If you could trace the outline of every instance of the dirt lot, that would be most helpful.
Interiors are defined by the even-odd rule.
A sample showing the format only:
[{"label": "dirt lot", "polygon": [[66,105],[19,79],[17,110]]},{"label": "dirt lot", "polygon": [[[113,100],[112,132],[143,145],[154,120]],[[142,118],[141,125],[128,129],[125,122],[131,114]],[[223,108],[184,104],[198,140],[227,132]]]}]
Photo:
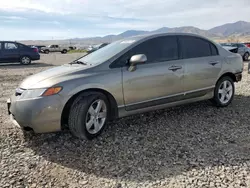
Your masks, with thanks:
[{"label": "dirt lot", "polygon": [[246,72],[246,64],[242,82],[236,85],[236,95],[232,104],[228,108],[217,109],[208,102],[202,102],[128,117],[110,123],[106,131],[97,139],[87,142],[80,141],[72,137],[69,132],[38,135],[29,135],[24,139],[23,133],[11,123],[7,115],[6,100],[13,92],[22,79],[29,75],[69,61],[73,58],[79,57],[83,54],[51,54],[43,55],[41,60],[29,66],[13,65],[0,65],[0,96],[0,187],[99,187],[103,188],[110,187],[114,188],[129,187],[179,187],[250,187],[250,86],[250,76]]}]

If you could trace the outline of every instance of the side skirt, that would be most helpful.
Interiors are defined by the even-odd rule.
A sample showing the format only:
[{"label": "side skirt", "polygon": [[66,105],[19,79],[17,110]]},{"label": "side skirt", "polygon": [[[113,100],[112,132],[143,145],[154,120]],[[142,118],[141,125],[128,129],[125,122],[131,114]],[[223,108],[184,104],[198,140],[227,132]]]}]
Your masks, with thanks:
[{"label": "side skirt", "polygon": [[132,104],[125,107],[126,106],[120,106],[118,109],[119,118],[139,113],[143,113],[145,112],[157,110],[180,105],[196,102],[206,100],[213,98],[214,92],[214,87],[208,89],[197,91],[179,95],[172,96],[170,97],[162,98],[150,101],[142,102],[143,103]]}]

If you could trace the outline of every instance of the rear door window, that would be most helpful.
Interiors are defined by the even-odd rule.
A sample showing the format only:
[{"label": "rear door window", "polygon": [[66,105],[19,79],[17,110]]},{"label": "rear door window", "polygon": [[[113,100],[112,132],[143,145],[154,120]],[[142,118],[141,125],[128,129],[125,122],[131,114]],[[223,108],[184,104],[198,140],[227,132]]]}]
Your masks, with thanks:
[{"label": "rear door window", "polygon": [[186,59],[191,58],[195,58],[211,56],[219,54],[218,53],[218,51],[216,47],[211,43],[210,42],[200,38],[191,36],[180,36],[179,38],[181,50],[181,54],[182,58]]},{"label": "rear door window", "polygon": [[5,43],[4,46],[5,50],[11,50],[18,49],[18,48],[17,44],[13,43]]}]

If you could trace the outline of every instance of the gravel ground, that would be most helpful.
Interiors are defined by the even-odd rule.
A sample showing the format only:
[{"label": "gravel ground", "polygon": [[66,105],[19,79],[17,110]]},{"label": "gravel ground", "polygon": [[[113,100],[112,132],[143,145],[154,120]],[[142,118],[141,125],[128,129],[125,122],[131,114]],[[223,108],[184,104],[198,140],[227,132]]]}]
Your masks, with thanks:
[{"label": "gravel ground", "polygon": [[11,95],[18,84],[22,79],[29,75],[66,62],[83,54],[51,54],[43,55],[40,61],[29,66],[13,65],[0,65],[0,91],[0,127],[0,187],[99,187],[103,188],[164,187],[188,187],[192,188],[199,187],[250,187],[250,125],[249,121],[250,109],[250,76],[246,72],[246,63],[242,82],[236,85],[236,93],[234,101],[229,107],[221,109],[216,108],[206,101],[128,117],[112,122],[100,137],[92,141],[81,141],[74,139],[68,131],[57,133],[33,135],[25,135],[10,122],[6,109],[6,99]]}]

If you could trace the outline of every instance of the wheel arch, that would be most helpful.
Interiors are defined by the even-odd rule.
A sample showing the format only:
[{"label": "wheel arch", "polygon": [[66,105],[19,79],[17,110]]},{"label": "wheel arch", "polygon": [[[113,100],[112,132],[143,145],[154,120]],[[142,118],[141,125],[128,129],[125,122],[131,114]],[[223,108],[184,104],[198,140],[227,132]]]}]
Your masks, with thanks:
[{"label": "wheel arch", "polygon": [[66,103],[64,106],[61,116],[61,125],[62,129],[66,127],[67,127],[68,122],[68,118],[71,105],[72,105],[74,100],[81,94],[88,92],[99,92],[104,94],[107,98],[109,102],[110,106],[110,113],[111,111],[110,118],[111,120],[116,119],[118,116],[118,106],[116,101],[112,94],[107,91],[103,89],[95,88],[90,88],[92,89],[87,89],[80,91],[72,96]]},{"label": "wheel arch", "polygon": [[231,72],[226,72],[222,74],[217,80],[216,85],[220,79],[226,76],[230,77],[234,82],[238,82],[237,81],[235,74],[234,74]]}]

